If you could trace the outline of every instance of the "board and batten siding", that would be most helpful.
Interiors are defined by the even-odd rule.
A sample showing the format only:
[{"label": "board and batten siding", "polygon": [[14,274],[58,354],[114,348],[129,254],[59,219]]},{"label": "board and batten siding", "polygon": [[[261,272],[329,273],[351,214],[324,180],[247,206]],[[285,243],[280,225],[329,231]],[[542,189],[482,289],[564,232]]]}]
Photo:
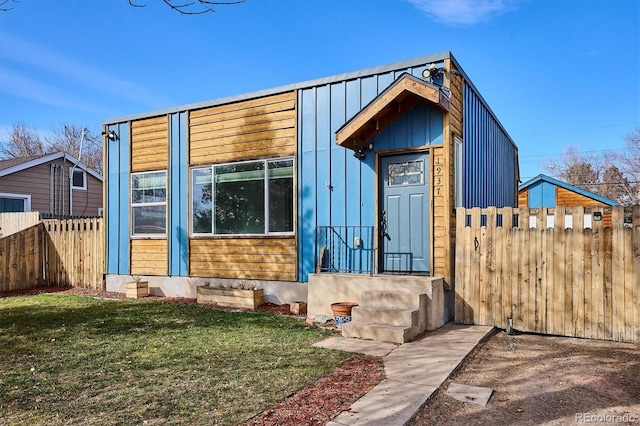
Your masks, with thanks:
[{"label": "board and batten siding", "polygon": [[443,143],[443,115],[441,111],[423,104],[418,104],[387,127],[370,141],[373,145],[373,152],[367,149],[365,159],[361,161],[355,158],[352,151],[337,145],[335,141],[336,131],[405,72],[420,77],[429,63],[411,67],[305,88],[298,91],[298,135],[299,139],[298,164],[298,281],[308,282],[308,274],[314,272],[315,248],[314,234],[317,226],[376,226],[377,217],[376,206],[377,194],[375,152],[399,149],[423,147]]},{"label": "board and batten siding", "polygon": [[[296,91],[290,92],[192,111],[189,115],[189,156],[191,166],[202,166],[259,159],[285,157],[296,157]],[[189,275],[220,278],[293,281],[297,279],[296,236],[282,237],[192,237],[189,241]]]},{"label": "board and batten siding", "polygon": [[[131,173],[147,171],[159,171],[168,169],[169,147],[169,132],[168,117],[165,115],[131,122]],[[143,238],[131,238],[131,274],[138,275],[168,275],[168,246],[166,237],[153,239]]]}]

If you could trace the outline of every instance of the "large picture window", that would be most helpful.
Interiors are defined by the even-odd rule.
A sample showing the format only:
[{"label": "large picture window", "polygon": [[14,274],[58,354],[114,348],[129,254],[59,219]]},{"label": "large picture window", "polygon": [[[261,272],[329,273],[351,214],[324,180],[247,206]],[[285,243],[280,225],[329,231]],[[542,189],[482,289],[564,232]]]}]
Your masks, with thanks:
[{"label": "large picture window", "polygon": [[265,160],[218,165],[204,168],[192,169],[191,183],[192,213],[192,234],[205,235],[259,235],[293,233],[293,159],[283,160]]},{"label": "large picture window", "polygon": [[166,236],[166,225],[167,175],[166,171],[156,171],[154,172],[133,173],[131,179],[131,196],[133,224],[133,235],[143,235],[147,236],[151,235]]}]

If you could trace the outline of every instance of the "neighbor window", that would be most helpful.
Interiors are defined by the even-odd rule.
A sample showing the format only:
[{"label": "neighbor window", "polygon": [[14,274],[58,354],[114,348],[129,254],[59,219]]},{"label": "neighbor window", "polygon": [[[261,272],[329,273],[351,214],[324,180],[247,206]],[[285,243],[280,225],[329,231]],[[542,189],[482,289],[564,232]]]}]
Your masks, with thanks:
[{"label": "neighbor window", "polygon": [[131,175],[131,196],[133,231],[133,235],[166,235],[166,225],[167,175],[166,171],[157,171],[153,172],[135,173]]},{"label": "neighbor window", "polygon": [[69,172],[72,172],[72,188],[75,189],[85,190],[87,189],[86,182],[86,173],[84,170],[80,170],[71,168]]},{"label": "neighbor window", "polygon": [[4,193],[0,193],[0,213],[11,212],[27,212],[31,211],[31,196],[29,195],[16,194]]},{"label": "neighbor window", "polygon": [[191,184],[192,218],[192,233],[202,235],[259,235],[289,233],[293,233],[293,159],[265,160],[218,165],[202,168],[192,169]]}]

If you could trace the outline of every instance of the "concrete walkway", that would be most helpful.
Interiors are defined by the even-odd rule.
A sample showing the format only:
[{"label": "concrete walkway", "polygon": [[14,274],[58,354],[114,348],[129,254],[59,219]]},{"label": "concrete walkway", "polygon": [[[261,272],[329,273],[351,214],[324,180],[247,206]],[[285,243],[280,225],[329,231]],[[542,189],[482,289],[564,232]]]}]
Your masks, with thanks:
[{"label": "concrete walkway", "polygon": [[388,343],[348,338],[334,338],[319,342],[315,346],[383,357],[386,378],[379,384],[330,422],[328,426],[353,425],[405,425],[436,390],[452,373],[475,347],[493,331],[493,326],[470,326],[448,323],[444,327],[426,334],[415,341],[399,345]]}]

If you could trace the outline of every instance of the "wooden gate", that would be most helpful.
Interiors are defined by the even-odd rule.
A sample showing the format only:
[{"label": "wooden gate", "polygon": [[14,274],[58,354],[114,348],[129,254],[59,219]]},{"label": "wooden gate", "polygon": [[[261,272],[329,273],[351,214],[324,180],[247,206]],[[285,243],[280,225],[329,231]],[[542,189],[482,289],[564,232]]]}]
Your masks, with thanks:
[{"label": "wooden gate", "polygon": [[[535,209],[490,208],[484,209],[457,209],[455,283],[455,321],[459,323],[489,325],[506,328],[510,319],[515,330],[557,335],[623,341],[640,341],[640,206],[630,208],[614,207]],[[610,220],[611,226],[604,226]]]}]

